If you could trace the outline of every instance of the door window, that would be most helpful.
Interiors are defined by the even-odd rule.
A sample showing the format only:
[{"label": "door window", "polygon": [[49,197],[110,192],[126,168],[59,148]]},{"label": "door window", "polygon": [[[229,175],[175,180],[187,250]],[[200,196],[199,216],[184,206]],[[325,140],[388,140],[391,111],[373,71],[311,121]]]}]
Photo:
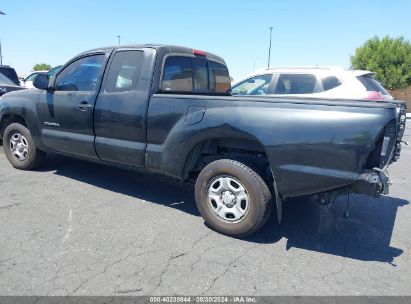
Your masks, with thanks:
[{"label": "door window", "polygon": [[59,74],[56,79],[55,84],[55,91],[95,91],[99,76],[101,75],[102,66],[104,62],[104,55],[94,55],[92,56],[84,57],[77,60],[73,62],[66,67]]},{"label": "door window", "polygon": [[275,94],[311,94],[317,92],[316,85],[316,77],[311,74],[280,74],[277,83],[275,90]]},{"label": "door window", "polygon": [[144,53],[141,51],[120,51],[115,54],[108,73],[107,76],[106,84],[105,84],[107,92],[120,92],[129,91],[135,89],[138,81],[144,57]]},{"label": "door window", "polygon": [[265,75],[259,75],[248,79],[233,87],[232,92],[233,95],[266,95],[267,93],[268,88],[271,82],[273,75],[269,74]]}]

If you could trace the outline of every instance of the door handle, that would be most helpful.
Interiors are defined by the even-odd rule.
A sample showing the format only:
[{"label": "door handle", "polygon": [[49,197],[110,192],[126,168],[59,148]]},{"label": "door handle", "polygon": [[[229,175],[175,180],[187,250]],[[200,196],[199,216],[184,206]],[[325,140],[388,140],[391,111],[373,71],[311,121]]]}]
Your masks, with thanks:
[{"label": "door handle", "polygon": [[81,109],[83,111],[87,111],[88,109],[93,107],[93,105],[88,103],[89,102],[84,101],[80,103],[77,107]]}]

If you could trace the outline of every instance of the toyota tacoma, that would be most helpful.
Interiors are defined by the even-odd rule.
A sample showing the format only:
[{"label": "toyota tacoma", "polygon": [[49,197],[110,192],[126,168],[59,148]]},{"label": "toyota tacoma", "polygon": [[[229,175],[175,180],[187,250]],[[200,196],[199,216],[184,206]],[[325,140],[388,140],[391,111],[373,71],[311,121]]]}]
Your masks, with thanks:
[{"label": "toyota tacoma", "polygon": [[195,180],[195,199],[199,211],[210,227],[224,234],[241,237],[254,233],[266,222],[273,208],[281,222],[282,203],[291,198],[316,194],[322,196],[338,194],[347,191],[377,196],[388,193],[389,181],[386,169],[389,164],[398,159],[405,122],[405,111],[402,102],[390,102],[284,97],[232,96],[229,74],[224,59],[210,53],[183,47],[163,45],[135,45],[129,46],[101,48],[85,52],[70,60],[54,76],[38,75],[34,81],[35,89],[7,93],[0,98],[0,132],[6,157],[16,169],[31,170],[43,164],[49,151],[107,164],[163,174],[182,180]]}]

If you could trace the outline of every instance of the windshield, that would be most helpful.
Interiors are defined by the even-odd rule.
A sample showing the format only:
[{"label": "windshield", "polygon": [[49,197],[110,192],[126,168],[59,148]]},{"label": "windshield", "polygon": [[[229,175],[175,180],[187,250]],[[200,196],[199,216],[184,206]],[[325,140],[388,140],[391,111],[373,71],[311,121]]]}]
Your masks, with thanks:
[{"label": "windshield", "polygon": [[15,86],[15,84],[8,78],[2,74],[0,72],[0,85],[8,85]]},{"label": "windshield", "polygon": [[235,95],[263,95],[267,94],[267,91],[270,84],[273,76],[270,74],[267,74],[263,75],[258,75],[251,78],[247,79],[236,85],[232,88],[232,94]]},{"label": "windshield", "polygon": [[0,67],[0,74],[1,74],[6,77],[10,80],[11,80],[13,84],[18,85],[19,85],[19,81],[16,73],[14,69],[7,67]]},{"label": "windshield", "polygon": [[27,81],[33,81],[35,77],[39,74],[41,73],[34,73],[30,74],[24,81],[26,82]]},{"label": "windshield", "polygon": [[52,76],[58,72],[62,66],[63,65],[58,65],[60,66],[57,66],[48,71],[47,75],[50,77],[51,76]]}]

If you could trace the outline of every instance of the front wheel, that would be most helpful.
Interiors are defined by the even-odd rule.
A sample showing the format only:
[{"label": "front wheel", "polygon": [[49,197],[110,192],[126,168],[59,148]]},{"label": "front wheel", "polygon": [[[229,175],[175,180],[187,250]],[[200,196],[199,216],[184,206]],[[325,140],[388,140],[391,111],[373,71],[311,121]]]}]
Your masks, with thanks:
[{"label": "front wheel", "polygon": [[221,159],[208,164],[200,173],[197,179],[195,187],[195,198],[198,209],[205,221],[209,226],[217,231],[227,235],[242,237],[252,234],[262,227],[268,218],[272,208],[272,197],[268,187],[259,174],[244,164],[240,162],[228,159]]},{"label": "front wheel", "polygon": [[18,169],[25,170],[30,170],[34,169],[38,167],[45,161],[46,153],[36,148],[35,144],[32,138],[30,131],[24,126],[20,124],[16,123],[11,123],[5,130],[3,138],[3,146],[5,154],[12,166]]}]

